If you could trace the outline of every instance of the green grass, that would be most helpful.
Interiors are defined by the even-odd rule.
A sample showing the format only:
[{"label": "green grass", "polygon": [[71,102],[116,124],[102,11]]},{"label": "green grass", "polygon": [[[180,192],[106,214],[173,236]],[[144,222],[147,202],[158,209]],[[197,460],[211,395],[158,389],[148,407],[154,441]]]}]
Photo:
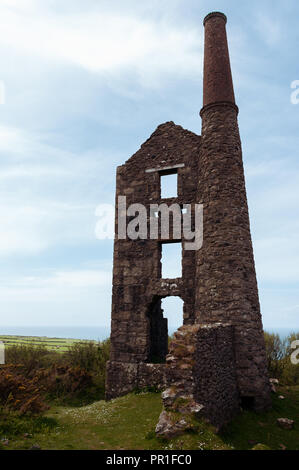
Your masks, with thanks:
[{"label": "green grass", "polygon": [[[263,444],[269,447],[273,450],[280,450],[285,447],[289,450],[299,450],[299,386],[293,386],[291,387],[279,387],[276,394],[272,394],[272,408],[269,412],[261,414],[245,411],[234,420],[223,435],[224,443],[232,442],[235,449],[242,450],[250,449],[254,446],[253,442]],[[295,422],[295,430],[285,430],[280,428],[276,423],[277,418],[283,418],[293,419]],[[279,399],[279,395],[285,396],[285,400]]]},{"label": "green grass", "polygon": [[[279,388],[278,394],[273,397],[273,409],[266,413],[258,414],[249,411],[241,412],[222,434],[214,435],[212,427],[203,422],[199,422],[198,432],[185,434],[169,441],[158,440],[155,436],[154,430],[162,408],[161,397],[159,393],[151,393],[131,394],[108,402],[99,401],[85,407],[57,407],[53,406],[43,418],[42,427],[32,431],[32,438],[26,438],[20,433],[3,434],[0,426],[0,440],[4,437],[9,438],[9,445],[4,449],[28,449],[35,443],[39,444],[42,449],[56,450],[71,449],[81,450],[108,449],[145,449],[154,450],[165,449],[174,450],[191,449],[216,450],[239,449],[251,449],[257,444],[262,444],[273,450],[277,450],[285,448],[289,450],[299,450],[299,386]],[[295,429],[290,431],[281,429],[277,425],[275,420],[280,417],[295,419]],[[285,396],[285,401],[277,397],[281,394]]]},{"label": "green grass", "polygon": [[54,338],[43,337],[31,336],[22,336],[4,335],[0,335],[0,340],[4,343],[6,347],[18,345],[27,346],[43,346],[51,351],[62,352],[66,352],[71,345],[75,344],[84,344],[92,341],[87,340],[74,339]]},{"label": "green grass", "polygon": [[5,414],[1,416],[0,429],[0,435],[2,439],[11,438],[17,438],[22,435],[24,438],[24,434],[28,434],[32,435],[40,433],[47,433],[55,429],[58,423],[55,418],[43,416],[34,417],[24,416],[21,418],[15,413],[10,413],[5,415]]},{"label": "green grass", "polygon": [[54,430],[49,429],[34,434],[33,438],[27,439],[17,436],[12,439],[6,449],[27,449],[31,447],[33,442],[39,444],[42,449],[55,450],[64,450],[73,449],[77,450],[132,449],[188,449],[199,448],[203,439],[209,443],[213,440],[213,444],[216,448],[225,449],[230,448],[218,437],[213,435],[212,431],[207,425],[203,425],[200,433],[195,435],[187,434],[169,442],[156,439],[154,431],[162,407],[160,393],[145,393],[143,394],[131,394],[108,402],[100,401],[81,408],[61,407],[53,407],[46,417],[55,419],[58,423]]}]

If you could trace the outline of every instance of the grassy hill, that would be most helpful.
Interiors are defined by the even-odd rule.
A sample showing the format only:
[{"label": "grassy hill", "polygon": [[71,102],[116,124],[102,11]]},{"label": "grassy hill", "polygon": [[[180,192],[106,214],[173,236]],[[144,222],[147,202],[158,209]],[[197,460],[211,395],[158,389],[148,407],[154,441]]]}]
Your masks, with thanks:
[{"label": "grassy hill", "polygon": [[0,335],[0,341],[4,343],[5,347],[14,346],[41,346],[47,348],[49,351],[64,352],[71,346],[75,344],[85,344],[90,342],[90,340],[69,339],[59,338],[53,338],[33,336],[4,335]]},{"label": "grassy hill", "polygon": [[[96,342],[51,338],[1,336],[0,339],[6,343],[6,365],[0,366],[0,449],[30,449],[35,443],[43,449],[120,449],[177,450],[202,449],[206,450],[227,449],[245,450],[261,444],[273,450],[299,450],[299,385],[298,366],[292,365],[289,358],[291,341],[299,336],[293,334],[285,344],[277,336],[265,334],[268,366],[270,377],[277,377],[284,385],[278,387],[276,394],[272,394],[273,406],[269,412],[260,414],[248,411],[242,412],[220,435],[215,435],[212,427],[203,422],[198,422],[196,432],[186,434],[169,441],[158,440],[155,435],[155,429],[162,406],[160,393],[146,393],[132,394],[107,402],[100,400],[104,395],[106,362],[109,357],[110,341]],[[295,430],[286,430],[279,428],[276,422],[277,418],[287,418],[295,420]]]},{"label": "grassy hill", "polygon": [[[212,427],[203,422],[199,422],[197,432],[183,435],[169,441],[158,440],[155,436],[154,430],[161,410],[161,397],[159,393],[149,393],[131,394],[108,402],[99,401],[83,407],[52,406],[45,416],[37,418],[24,418],[20,421],[5,423],[0,423],[0,448],[7,449],[29,449],[36,443],[43,449],[89,449],[143,449],[156,450],[163,449],[172,450],[193,449],[212,450],[251,449],[257,444],[264,444],[272,450],[299,450],[299,386],[292,387],[279,387],[277,394],[273,395],[273,409],[267,413],[259,414],[249,411],[242,412],[227,428],[221,435],[214,435]],[[275,419],[285,417],[295,420],[295,430],[285,430],[278,427]],[[278,395],[283,395],[285,399],[280,399]]]}]

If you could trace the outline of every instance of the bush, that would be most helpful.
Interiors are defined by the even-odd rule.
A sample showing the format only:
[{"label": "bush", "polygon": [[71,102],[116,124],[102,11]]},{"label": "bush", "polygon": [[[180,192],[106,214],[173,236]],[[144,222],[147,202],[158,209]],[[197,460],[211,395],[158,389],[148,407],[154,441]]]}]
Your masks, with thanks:
[{"label": "bush", "polygon": [[37,375],[30,378],[24,376],[19,366],[5,366],[0,369],[0,407],[3,412],[11,411],[16,411],[21,415],[39,414],[49,408],[48,407],[44,399],[44,393],[45,391],[40,384]]},{"label": "bush", "polygon": [[274,377],[280,380],[282,384],[289,385],[299,385],[299,365],[295,365],[291,363],[291,355],[294,350],[291,347],[292,342],[299,339],[299,333],[292,333],[284,340],[280,339],[279,335],[265,332],[265,337],[267,361],[268,369],[270,377]]},{"label": "bush", "polygon": [[299,385],[299,365],[292,364],[291,359],[291,354],[295,351],[291,347],[292,342],[299,339],[299,333],[293,333],[288,336],[286,340],[286,344],[285,348],[286,352],[284,361],[284,365],[282,375],[282,380],[284,384],[289,385]]},{"label": "bush", "polygon": [[99,343],[90,342],[84,343],[75,343],[69,347],[67,352],[65,354],[65,361],[73,366],[82,368],[90,372],[94,372],[98,373],[100,371],[104,373],[105,372],[106,364],[109,358],[110,348],[110,341],[109,339]]},{"label": "bush", "polygon": [[39,383],[42,384],[43,388],[48,399],[62,399],[62,401],[72,401],[81,395],[85,395],[92,385],[93,380],[91,374],[85,370],[78,367],[73,367],[69,365],[59,366],[53,365],[52,367],[45,369],[41,369],[35,372],[35,376],[37,377]]},{"label": "bush", "polygon": [[69,347],[68,351],[65,354],[65,359],[66,363],[84,370],[90,373],[92,379],[88,387],[82,390],[81,397],[89,401],[104,398],[105,393],[106,364],[109,359],[110,349],[110,338],[100,343],[95,343],[91,342],[87,343],[76,343]]},{"label": "bush", "polygon": [[[16,398],[21,401],[13,405],[13,400],[9,399],[10,408],[21,412],[21,402],[23,405],[22,412],[41,412],[45,407],[45,398],[75,405],[87,404],[94,400],[104,398],[105,384],[106,363],[109,358],[110,346],[110,339],[100,343],[90,342],[76,343],[69,347],[65,353],[53,352],[42,346],[28,345],[22,345],[10,346],[6,351],[6,361],[12,366],[5,366],[4,370],[9,371],[9,379],[5,389],[3,371],[0,387],[0,405],[6,403],[8,397],[7,390],[12,393],[11,397],[15,398],[16,390],[23,381],[26,386],[26,394],[24,390],[23,396]],[[36,391],[32,388],[33,384],[38,384]]]},{"label": "bush", "polygon": [[21,365],[23,369],[27,374],[32,372],[38,369],[51,366],[54,363],[60,363],[62,359],[62,355],[57,352],[53,352],[48,350],[45,346],[37,345],[13,345],[6,348],[5,352],[6,360],[7,364]]},{"label": "bush", "polygon": [[285,358],[286,353],[285,344],[280,338],[278,334],[270,334],[266,332],[264,333],[266,349],[267,365],[269,373],[271,377],[280,378],[284,367],[284,363],[283,359]]}]

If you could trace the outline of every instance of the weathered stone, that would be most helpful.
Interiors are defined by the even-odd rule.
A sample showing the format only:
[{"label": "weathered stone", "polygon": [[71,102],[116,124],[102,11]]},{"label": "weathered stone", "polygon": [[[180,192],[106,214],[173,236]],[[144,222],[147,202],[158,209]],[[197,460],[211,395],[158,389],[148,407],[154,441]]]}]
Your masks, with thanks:
[{"label": "weathered stone", "polygon": [[184,432],[196,429],[196,425],[190,421],[183,417],[178,414],[171,413],[164,410],[161,412],[158,423],[155,430],[157,436],[167,439],[170,439],[184,433]]},{"label": "weathered stone", "polygon": [[277,420],[277,424],[282,428],[288,430],[290,430],[294,428],[294,421],[287,418],[278,418]]},{"label": "weathered stone", "polygon": [[279,385],[279,380],[275,378],[270,378],[269,380],[270,384]]},{"label": "weathered stone", "polygon": [[163,391],[162,396],[163,403],[166,409],[171,406],[177,397],[177,392],[175,386],[168,388],[167,389]]},{"label": "weathered stone", "polygon": [[[204,91],[203,107],[201,111],[202,135],[198,135],[170,122],[160,125],[150,137],[128,161],[117,169],[114,258],[110,360],[107,365],[106,398],[110,399],[136,389],[152,386],[168,390],[163,396],[164,408],[190,414],[199,413],[220,429],[241,408],[249,406],[259,411],[270,407],[270,385],[267,373],[266,356],[255,271],[238,122],[238,109],[235,102],[225,27],[226,19],[222,13],[212,13],[205,18]],[[194,204],[204,204],[204,237],[201,249],[188,251],[184,233],[174,237],[173,228],[178,228],[170,217],[170,240],[158,229],[157,237],[149,238],[151,223],[157,218],[150,205],[192,204],[192,229],[195,229]],[[118,237],[119,218],[118,209],[118,196],[126,196],[126,207],[141,202],[147,211],[146,236],[131,240],[126,233]],[[182,278],[161,279],[161,254],[163,242],[182,242]],[[168,326],[161,307],[161,299],[175,295],[184,301],[183,327],[176,333],[168,351]],[[160,177],[170,173],[177,173],[178,188],[177,197],[161,199]],[[131,219],[123,208],[120,216],[125,216],[127,224]],[[167,414],[160,419],[166,420]]]},{"label": "weathered stone", "polygon": [[[224,324],[206,324],[198,325],[182,326],[175,334],[175,341],[171,341],[169,353],[171,360],[166,362],[165,374],[167,383],[172,385],[162,393],[162,400],[165,409],[192,415],[199,415],[207,419],[218,429],[228,422],[239,409],[239,397],[237,386],[233,346],[233,326]],[[179,366],[182,361],[192,365],[186,376],[186,370]]]}]

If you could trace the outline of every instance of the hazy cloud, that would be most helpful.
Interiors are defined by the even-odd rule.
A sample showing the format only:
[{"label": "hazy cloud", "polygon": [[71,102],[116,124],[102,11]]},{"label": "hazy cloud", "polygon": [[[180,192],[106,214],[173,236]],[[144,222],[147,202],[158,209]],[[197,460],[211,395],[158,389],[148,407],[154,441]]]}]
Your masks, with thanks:
[{"label": "hazy cloud", "polygon": [[203,38],[202,18],[212,9],[223,9],[228,17],[229,44],[237,99],[240,108],[240,122],[252,231],[263,315],[268,325],[294,324],[298,318],[298,242],[299,232],[297,210],[299,201],[297,152],[299,106],[290,105],[291,81],[298,79],[296,66],[298,35],[296,2],[256,1],[241,4],[235,0],[215,2],[214,7],[210,1],[153,0],[149,2],[96,0],[2,0],[0,7],[0,35],[1,77],[6,87],[6,104],[0,106],[0,250],[1,304],[8,323],[53,324],[110,323],[112,247],[95,238],[96,208],[99,204],[114,202],[115,168],[127,159],[162,121],[171,120],[200,133],[200,120]]}]

